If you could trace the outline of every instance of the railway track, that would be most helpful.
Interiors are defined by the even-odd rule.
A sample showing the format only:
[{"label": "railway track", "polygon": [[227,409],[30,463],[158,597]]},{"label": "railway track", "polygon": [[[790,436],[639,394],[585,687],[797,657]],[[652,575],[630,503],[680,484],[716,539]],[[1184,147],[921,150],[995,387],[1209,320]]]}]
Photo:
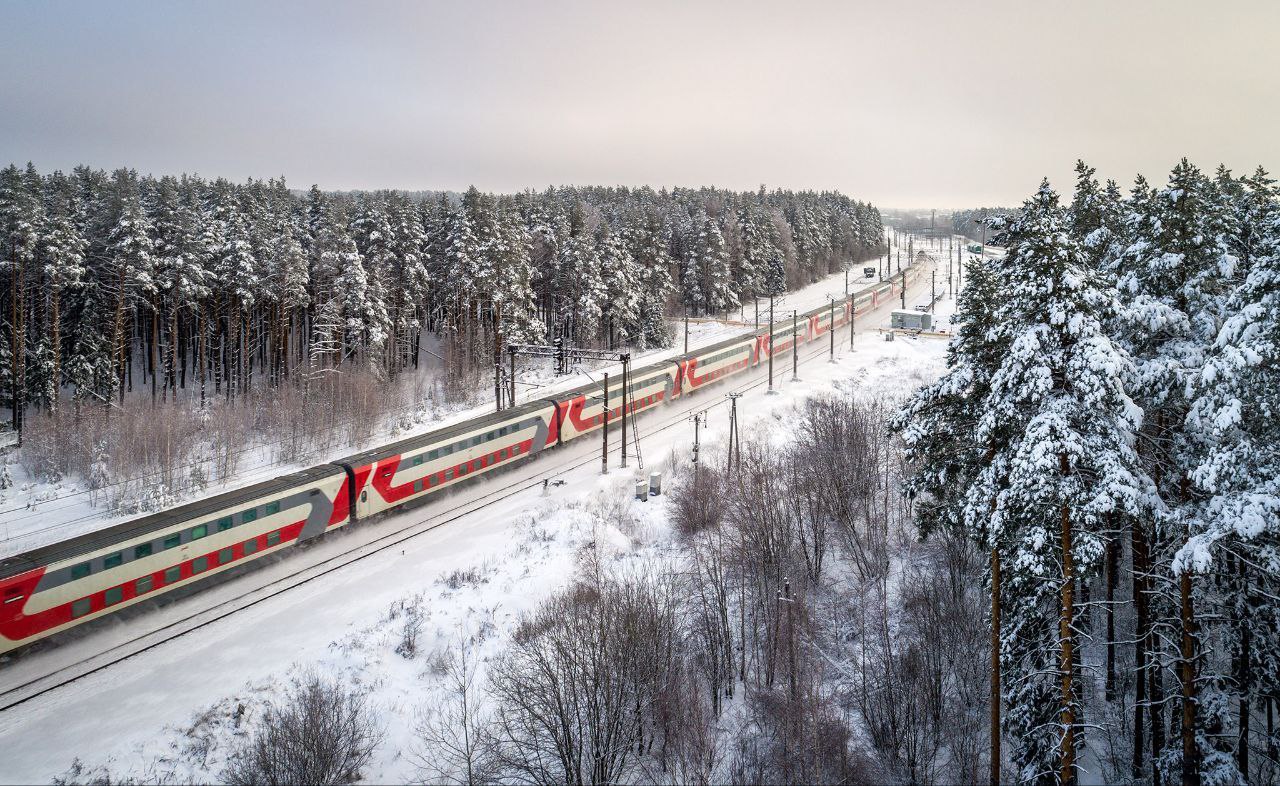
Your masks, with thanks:
[{"label": "railway track", "polygon": [[[314,563],[225,600],[217,606],[196,612],[124,642],[107,653],[95,654],[42,675],[0,690],[0,713],[4,713],[197,631],[300,587],[322,578],[520,494],[543,487],[545,479],[551,479],[600,462],[599,454],[591,450],[587,457],[538,457],[528,466],[543,469],[534,479],[527,478],[505,484],[479,496],[398,527],[350,550]],[[725,404],[724,392],[745,393],[768,384],[763,363],[754,368],[755,377],[727,387],[714,386],[719,399],[709,402],[697,393],[679,399],[678,410],[665,412],[660,420],[652,421],[647,429],[641,429],[639,437],[644,439],[685,424],[691,412],[708,410]],[[829,345],[820,339],[796,360],[798,366],[829,355]],[[619,446],[609,449],[611,454],[621,452]]]}]

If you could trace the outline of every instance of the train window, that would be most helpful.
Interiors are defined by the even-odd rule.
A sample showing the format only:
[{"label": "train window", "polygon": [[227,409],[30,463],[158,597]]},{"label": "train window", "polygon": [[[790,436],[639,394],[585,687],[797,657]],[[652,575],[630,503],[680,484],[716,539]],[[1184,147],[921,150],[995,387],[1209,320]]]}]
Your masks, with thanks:
[{"label": "train window", "polygon": [[264,515],[270,515],[280,513],[280,502],[272,502],[265,505],[264,510]]},{"label": "train window", "polygon": [[139,559],[151,555],[153,550],[151,542],[136,546],[134,549],[134,559]]},{"label": "train window", "polygon": [[267,543],[268,547],[278,545],[281,541],[281,533],[278,531],[274,531],[267,534]]},{"label": "train window", "polygon": [[217,530],[221,532],[231,529],[233,526],[233,520],[231,516],[221,517],[217,522]]},{"label": "train window", "polygon": [[434,449],[428,452],[428,460],[436,460],[439,456],[439,449]]},{"label": "train window", "polygon": [[105,556],[103,560],[103,570],[114,568],[120,566],[123,561],[123,556],[122,552],[117,552],[113,554]]},{"label": "train window", "polygon": [[91,608],[91,602],[89,598],[83,598],[74,601],[72,604],[72,617],[75,618],[83,616],[89,613]]},{"label": "train window", "polygon": [[153,587],[153,580],[151,576],[145,576],[138,579],[135,583],[135,594],[143,594],[150,591]]},{"label": "train window", "polygon": [[208,567],[208,561],[207,557],[199,557],[192,561],[192,573],[197,574],[205,571]]},{"label": "train window", "polygon": [[203,538],[207,535],[207,525],[201,525],[191,529],[191,540],[195,540]]},{"label": "train window", "polygon": [[163,542],[163,548],[167,550],[179,546],[181,541],[181,537],[180,533],[176,533],[165,538]]},{"label": "train window", "polygon": [[450,469],[446,469],[444,473],[444,477],[445,481],[453,480],[454,475],[454,471],[451,467]]},{"label": "train window", "polygon": [[71,577],[73,580],[82,578],[89,575],[91,571],[90,563],[82,563],[71,568]]},{"label": "train window", "polygon": [[257,551],[258,547],[258,541],[255,539],[244,542],[243,547],[243,552],[246,556]]},{"label": "train window", "polygon": [[246,523],[254,521],[257,519],[257,511],[255,507],[242,512],[242,523]]},{"label": "train window", "polygon": [[423,462],[423,455],[418,455],[413,458],[413,466],[420,466]]},{"label": "train window", "polygon": [[423,491],[423,480],[416,480],[413,484],[413,490],[415,493]]},{"label": "train window", "polygon": [[233,549],[228,548],[218,551],[218,561],[219,565],[223,565],[233,561],[234,557]]},{"label": "train window", "polygon": [[166,569],[164,573],[164,579],[166,584],[171,584],[180,580],[181,578],[181,570],[180,566],[175,566]]},{"label": "train window", "polygon": [[113,605],[120,602],[123,598],[123,589],[120,587],[113,587],[106,590],[104,599],[105,605]]}]

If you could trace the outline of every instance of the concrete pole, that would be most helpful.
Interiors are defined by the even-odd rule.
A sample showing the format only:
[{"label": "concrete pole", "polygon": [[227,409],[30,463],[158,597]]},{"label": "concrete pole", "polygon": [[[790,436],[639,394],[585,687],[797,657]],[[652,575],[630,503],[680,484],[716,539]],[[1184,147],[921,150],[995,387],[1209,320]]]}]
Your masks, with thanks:
[{"label": "concrete pole", "polygon": [[774,393],[773,366],[774,345],[772,344],[774,320],[774,308],[773,295],[770,293],[768,333],[767,341],[768,349],[768,393]]},{"label": "concrete pole", "polygon": [[608,448],[608,433],[609,407],[609,376],[607,371],[603,375],[603,392],[602,399],[603,403],[602,412],[603,421],[602,430],[602,474],[608,474],[607,454]]}]

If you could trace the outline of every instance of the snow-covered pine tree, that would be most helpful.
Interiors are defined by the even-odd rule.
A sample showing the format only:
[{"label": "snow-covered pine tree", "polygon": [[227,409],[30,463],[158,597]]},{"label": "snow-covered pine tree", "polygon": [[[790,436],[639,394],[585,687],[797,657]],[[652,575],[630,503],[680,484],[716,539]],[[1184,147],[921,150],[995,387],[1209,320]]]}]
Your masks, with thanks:
[{"label": "snow-covered pine tree", "polygon": [[1113,181],[1108,181],[1106,188],[1100,188],[1094,176],[1097,170],[1078,159],[1075,168],[1077,179],[1070,211],[1070,231],[1082,246],[1091,267],[1098,270],[1105,269],[1109,260],[1116,252],[1115,245],[1122,228],[1123,214],[1119,199],[1119,193]]},{"label": "snow-covered pine tree", "polygon": [[338,272],[334,282],[334,297],[339,304],[338,318],[342,327],[342,358],[359,357],[376,368],[375,361],[386,338],[385,327],[387,316],[378,292],[372,287],[362,259],[353,240],[343,233],[334,250]]},{"label": "snow-covered pine tree", "polygon": [[261,264],[254,253],[249,220],[237,205],[227,205],[224,223],[223,243],[216,253],[215,267],[219,285],[226,296],[228,322],[226,326],[227,342],[231,349],[231,377],[228,382],[227,393],[229,397],[248,389],[250,355],[246,321],[257,300]]},{"label": "snow-covered pine tree", "polygon": [[616,339],[625,344],[631,343],[640,329],[641,291],[637,285],[640,280],[640,270],[629,250],[621,238],[610,230],[607,225],[602,225],[597,241],[597,253],[600,261],[602,284],[604,288],[604,336],[607,346],[613,348]]},{"label": "snow-covered pine tree", "polygon": [[292,221],[280,221],[277,227],[275,237],[271,243],[273,262],[273,285],[277,294],[280,313],[278,317],[282,331],[279,340],[280,367],[278,371],[282,378],[289,378],[297,350],[290,347],[290,338],[302,332],[306,310],[312,301],[308,285],[308,261],[302,245],[297,236]]},{"label": "snow-covered pine tree", "polygon": [[51,413],[56,413],[63,374],[62,303],[65,291],[80,286],[86,272],[85,257],[88,245],[77,224],[74,192],[66,178],[57,173],[50,179],[45,198],[46,223],[41,239],[41,253],[44,294],[48,304],[49,343],[51,351],[51,367],[43,396]]},{"label": "snow-covered pine tree", "polygon": [[574,202],[569,212],[569,234],[560,245],[557,268],[556,290],[564,299],[564,334],[567,341],[585,346],[595,341],[600,328],[606,291],[602,280],[600,263],[592,234],[586,223],[585,209],[581,203]]},{"label": "snow-covered pine tree", "polygon": [[[1174,558],[1173,569],[1180,575],[1216,575],[1224,591],[1214,604],[1226,614],[1204,609],[1202,625],[1212,654],[1231,653],[1231,679],[1208,680],[1201,665],[1200,719],[1196,729],[1201,778],[1206,785],[1253,782],[1250,762],[1251,720],[1256,702],[1272,703],[1280,690],[1280,605],[1273,600],[1280,595],[1280,456],[1275,447],[1280,441],[1280,214],[1275,207],[1269,179],[1261,171],[1248,181],[1240,203],[1243,210],[1233,244],[1248,272],[1226,299],[1226,318],[1190,388],[1194,394],[1185,423],[1198,444],[1197,461],[1188,474],[1200,496],[1189,536]],[[1228,709],[1220,694],[1230,692],[1236,696],[1235,739],[1225,735]],[[1280,741],[1272,728],[1267,744],[1273,751]]]},{"label": "snow-covered pine tree", "polygon": [[151,238],[152,226],[141,206],[136,180],[130,173],[121,171],[116,174],[115,185],[119,202],[115,223],[108,238],[108,248],[113,274],[110,290],[113,301],[110,350],[115,370],[111,392],[123,401],[129,338],[126,332],[126,316],[142,304],[148,303],[155,292],[153,243]]},{"label": "snow-covered pine tree", "polygon": [[420,214],[411,200],[402,194],[394,193],[389,198],[390,223],[393,233],[392,252],[396,262],[396,273],[393,280],[394,291],[391,297],[391,319],[394,338],[391,342],[392,374],[411,363],[417,367],[420,337],[425,315],[430,307],[431,281],[427,263],[427,237]]},{"label": "snow-covered pine tree", "polygon": [[40,242],[39,230],[43,223],[43,213],[37,193],[31,190],[29,179],[13,164],[0,172],[0,271],[9,281],[9,307],[6,319],[9,336],[8,361],[9,403],[12,409],[13,428],[21,428],[26,390],[25,358],[27,351],[26,299],[30,280],[29,272],[35,262]]},{"label": "snow-covered pine tree", "polygon": [[533,288],[533,270],[530,239],[524,228],[524,222],[511,198],[503,198],[497,203],[496,226],[497,240],[494,246],[496,279],[492,296],[496,304],[501,303],[501,337],[503,344],[520,343],[538,343],[544,339],[545,329],[538,317],[535,294]]},{"label": "snow-covered pine tree", "polygon": [[667,254],[668,242],[665,238],[661,216],[655,207],[647,207],[638,212],[625,230],[627,245],[638,269],[641,290],[639,308],[639,332],[636,344],[640,349],[669,346],[671,338],[666,318],[667,304],[674,288],[671,277],[671,260]]},{"label": "snow-covered pine tree", "polygon": [[992,455],[969,490],[965,516],[968,528],[979,532],[986,525],[991,545],[1001,550],[1006,568],[1001,650],[1009,707],[1004,728],[1017,745],[1013,753],[1020,781],[1039,781],[1057,772],[1060,782],[1075,782],[1077,756],[1082,744],[1075,649],[1078,645],[1073,594],[1077,580],[1096,571],[1103,555],[1105,517],[1119,511],[1137,513],[1153,493],[1131,444],[1142,415],[1124,390],[1131,361],[1103,330],[1116,301],[1067,230],[1067,216],[1046,181],[1009,226],[1004,264],[1006,301],[995,317],[1010,346],[993,376],[975,436]]},{"label": "snow-covered pine tree", "polygon": [[[1136,375],[1131,389],[1145,413],[1144,426],[1138,435],[1138,447],[1149,475],[1155,480],[1161,502],[1150,537],[1151,565],[1148,572],[1157,578],[1168,576],[1173,552],[1187,541],[1197,502],[1188,475],[1197,461],[1197,447],[1184,425],[1190,407],[1191,383],[1201,372],[1208,349],[1218,334],[1224,307],[1224,288],[1237,263],[1223,243],[1213,186],[1197,168],[1184,159],[1173,169],[1167,186],[1149,194],[1140,180],[1131,199],[1128,246],[1119,258],[1119,290],[1123,304],[1118,327],[1119,338],[1134,359]],[[1177,590],[1161,595],[1148,586],[1151,624],[1177,620],[1177,672],[1181,695],[1177,725],[1179,735],[1165,750],[1158,701],[1162,696],[1160,637],[1151,636],[1152,660],[1150,693],[1152,754],[1166,775],[1192,783],[1199,782],[1202,763],[1214,754],[1198,746],[1199,729],[1219,721],[1203,713],[1221,704],[1197,695],[1200,685],[1211,688],[1213,681],[1202,679],[1204,648],[1197,634],[1196,597],[1208,588],[1187,570],[1193,563],[1178,563]]]},{"label": "snow-covered pine tree", "polygon": [[722,313],[738,307],[739,302],[734,286],[729,256],[726,249],[724,239],[717,221],[709,217],[700,227],[699,235],[695,245],[704,279],[702,288],[705,294],[705,310],[712,314]]}]

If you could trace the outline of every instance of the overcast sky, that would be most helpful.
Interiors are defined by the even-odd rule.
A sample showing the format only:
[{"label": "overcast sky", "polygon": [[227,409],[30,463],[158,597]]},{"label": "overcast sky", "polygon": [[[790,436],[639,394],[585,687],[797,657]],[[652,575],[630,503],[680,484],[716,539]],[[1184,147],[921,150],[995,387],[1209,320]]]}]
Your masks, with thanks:
[{"label": "overcast sky", "polygon": [[1079,156],[1126,184],[1138,170],[1159,181],[1182,154],[1208,170],[1221,161],[1240,172],[1280,164],[1280,2],[793,2],[348,2],[0,2],[0,161],[32,161],[43,171],[77,164],[246,179],[284,174],[293,187],[443,189],[515,190],[557,184],[701,185],[835,189],[882,206],[953,207],[1021,202],[1045,175],[1069,191],[1071,166]]}]

